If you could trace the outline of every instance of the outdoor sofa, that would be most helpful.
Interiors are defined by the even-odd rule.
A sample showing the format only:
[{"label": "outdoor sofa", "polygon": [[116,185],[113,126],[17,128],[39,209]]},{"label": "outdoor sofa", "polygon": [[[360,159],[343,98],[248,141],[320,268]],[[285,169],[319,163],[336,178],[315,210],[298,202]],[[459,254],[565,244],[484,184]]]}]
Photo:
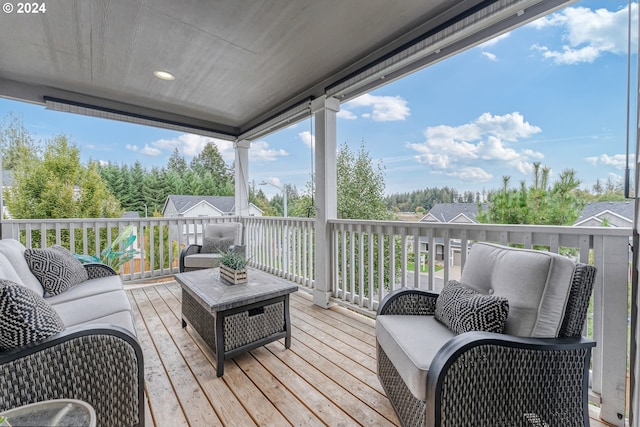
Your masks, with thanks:
[{"label": "outdoor sofa", "polygon": [[418,289],[402,288],[388,294],[379,306],[376,321],[378,376],[403,426],[588,426],[588,373],[591,349],[596,343],[581,337],[596,271],[594,267],[576,263],[560,255],[542,251],[520,249],[479,242],[472,245],[459,282],[450,281],[439,295]]},{"label": "outdoor sofa", "polygon": [[143,357],[141,348],[137,340],[132,308],[119,275],[111,268],[102,264],[79,264],[68,250],[58,247],[37,250],[27,249],[16,239],[0,239],[0,328],[2,332],[0,347],[0,411],[40,401],[65,398],[83,400],[94,407],[98,426],[144,426]]}]

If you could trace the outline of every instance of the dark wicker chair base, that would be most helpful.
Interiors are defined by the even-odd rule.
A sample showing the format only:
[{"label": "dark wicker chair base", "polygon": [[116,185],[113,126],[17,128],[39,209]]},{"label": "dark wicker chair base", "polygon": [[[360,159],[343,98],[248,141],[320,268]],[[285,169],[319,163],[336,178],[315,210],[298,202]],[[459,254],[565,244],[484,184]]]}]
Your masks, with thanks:
[{"label": "dark wicker chair base", "polygon": [[142,351],[136,339],[122,329],[116,328],[93,329],[85,327],[69,329],[61,334],[26,348],[3,353],[0,357],[0,411],[40,401],[65,398],[82,400],[92,405],[96,413],[97,426],[144,426],[144,379]]},{"label": "dark wicker chair base", "polygon": [[513,343],[509,338],[494,340],[489,333],[471,333],[459,337],[457,348],[444,351],[451,353],[444,364],[439,364],[430,370],[427,382],[427,401],[419,400],[412,394],[383,350],[378,345],[378,376],[403,426],[447,426],[451,427],[486,426],[584,427],[589,425],[585,379],[592,342],[580,339],[556,339],[550,340],[518,339]]}]

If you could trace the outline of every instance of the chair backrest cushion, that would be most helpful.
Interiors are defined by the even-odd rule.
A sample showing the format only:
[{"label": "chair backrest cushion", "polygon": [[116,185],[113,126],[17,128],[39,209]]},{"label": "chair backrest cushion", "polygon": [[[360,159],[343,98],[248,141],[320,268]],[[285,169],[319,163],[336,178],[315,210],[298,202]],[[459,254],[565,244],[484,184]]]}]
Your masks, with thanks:
[{"label": "chair backrest cushion", "polygon": [[479,242],[473,245],[462,272],[460,282],[481,293],[505,297],[509,302],[509,312],[505,325],[504,333],[519,336],[544,337],[557,337],[561,327],[571,287],[575,263],[567,258],[553,253],[534,250],[512,248],[494,244]]},{"label": "chair backrest cushion", "polygon": [[242,245],[242,224],[237,222],[227,223],[207,224],[204,230],[203,241],[201,252],[204,253],[213,253],[224,252],[232,245]]}]

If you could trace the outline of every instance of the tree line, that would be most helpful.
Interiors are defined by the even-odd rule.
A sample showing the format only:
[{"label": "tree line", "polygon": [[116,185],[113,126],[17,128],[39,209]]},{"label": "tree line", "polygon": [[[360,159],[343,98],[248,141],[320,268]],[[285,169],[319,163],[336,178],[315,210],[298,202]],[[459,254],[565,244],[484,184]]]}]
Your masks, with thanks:
[{"label": "tree line", "polygon": [[[132,165],[90,161],[84,166],[80,160],[80,150],[63,134],[42,142],[36,142],[18,117],[9,115],[0,127],[0,144],[3,156],[3,169],[13,171],[13,183],[4,195],[10,215],[14,218],[75,218],[120,217],[124,211],[134,211],[142,215],[159,215],[168,196],[172,194],[232,196],[234,192],[233,166],[225,163],[215,143],[208,142],[202,151],[188,162],[176,147],[165,166],[146,169],[138,160]],[[363,141],[358,150],[352,151],[346,143],[340,146],[337,155],[337,201],[339,218],[384,220],[394,219],[394,212],[428,212],[436,203],[487,203],[478,217],[484,222],[505,223],[571,225],[586,202],[624,200],[621,186],[608,179],[603,183],[599,179],[590,191],[579,188],[580,182],[573,170],[564,170],[555,182],[550,182],[550,170],[539,163],[534,164],[531,185],[522,180],[517,187],[511,188],[511,177],[504,177],[501,189],[480,192],[460,191],[449,187],[436,187],[385,196],[385,169],[381,161],[373,162]],[[295,186],[285,185],[288,202],[288,215],[294,217],[315,217],[314,176],[310,177],[304,188],[299,191]],[[269,199],[255,182],[250,182],[249,199],[268,216],[283,215],[283,195],[278,194]]]}]

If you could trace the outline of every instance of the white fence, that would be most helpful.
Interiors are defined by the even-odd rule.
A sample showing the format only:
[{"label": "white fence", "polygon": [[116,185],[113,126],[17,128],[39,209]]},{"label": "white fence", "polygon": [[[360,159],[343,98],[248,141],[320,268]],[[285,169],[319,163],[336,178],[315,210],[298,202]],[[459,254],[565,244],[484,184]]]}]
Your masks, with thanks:
[{"label": "white fence", "polygon": [[[592,361],[591,400],[601,406],[601,418],[617,425],[623,425],[626,392],[628,316],[628,292],[630,284],[630,259],[629,240],[632,229],[501,225],[410,223],[388,221],[333,220],[329,222],[331,240],[332,292],[334,301],[373,316],[378,305],[388,292],[402,286],[417,287],[437,291],[447,280],[458,278],[471,244],[475,241],[487,241],[543,249],[572,256],[577,261],[592,264],[598,268],[593,299],[593,309],[585,332],[597,342]],[[248,256],[251,265],[309,288],[314,288],[315,232],[313,219],[258,217],[200,217],[196,218],[86,219],[56,220],[9,220],[2,223],[3,238],[18,238],[29,247],[43,247],[61,243],[79,253],[95,254],[111,243],[125,226],[134,225],[138,236],[137,243],[141,256],[123,269],[122,275],[125,282],[153,279],[178,273],[179,250],[190,244],[202,243],[201,229],[207,223],[237,221],[243,222]],[[421,247],[429,249],[425,254],[420,252]]]}]

